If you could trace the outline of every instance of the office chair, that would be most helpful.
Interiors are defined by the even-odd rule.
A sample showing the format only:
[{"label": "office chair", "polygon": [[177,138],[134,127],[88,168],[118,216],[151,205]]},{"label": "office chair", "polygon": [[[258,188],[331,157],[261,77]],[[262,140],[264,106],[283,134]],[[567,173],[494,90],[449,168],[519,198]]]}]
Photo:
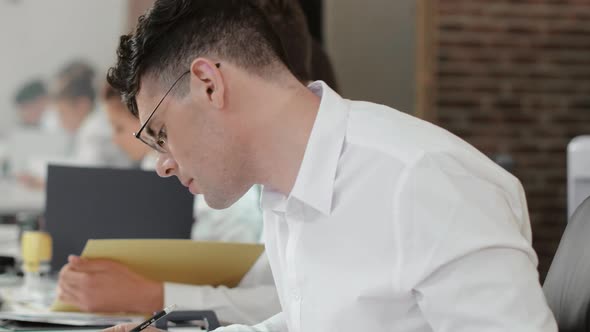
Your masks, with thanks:
[{"label": "office chair", "polygon": [[590,197],[590,135],[585,135],[583,136],[578,136],[571,140],[567,147],[567,188],[568,214],[568,218],[572,218],[573,214],[578,206],[587,198]]},{"label": "office chair", "polygon": [[586,198],[577,208],[569,222],[563,235],[556,254],[553,260],[543,287],[548,303],[555,316],[560,332],[585,332],[590,331],[590,325],[588,319],[590,304],[590,198]]}]

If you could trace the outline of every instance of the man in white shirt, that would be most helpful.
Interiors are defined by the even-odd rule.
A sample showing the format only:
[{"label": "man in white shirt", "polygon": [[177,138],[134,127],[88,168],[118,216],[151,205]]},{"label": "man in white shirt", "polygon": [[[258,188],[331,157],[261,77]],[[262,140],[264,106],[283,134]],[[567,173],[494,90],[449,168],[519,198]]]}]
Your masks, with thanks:
[{"label": "man in white shirt", "polygon": [[[133,33],[121,38],[118,63],[109,73],[109,82],[120,91],[142,123],[137,137],[160,153],[156,171],[162,176],[175,176],[194,193],[202,193],[211,208],[227,208],[255,184],[264,184],[262,201],[266,250],[278,291],[283,312],[254,327],[230,326],[219,331],[345,331],[448,332],[555,332],[557,327],[539,286],[536,255],[531,246],[531,233],[524,193],[518,181],[469,145],[444,130],[384,106],[342,99],[324,83],[316,82],[306,88],[290,73],[278,38],[258,8],[243,0],[159,0]],[[115,331],[129,330],[132,326],[118,326]]]}]

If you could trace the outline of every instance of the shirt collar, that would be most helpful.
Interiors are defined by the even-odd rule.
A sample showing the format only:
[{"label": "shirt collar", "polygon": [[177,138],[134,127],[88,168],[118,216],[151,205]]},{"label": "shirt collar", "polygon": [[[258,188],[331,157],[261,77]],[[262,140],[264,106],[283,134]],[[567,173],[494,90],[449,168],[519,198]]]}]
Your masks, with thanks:
[{"label": "shirt collar", "polygon": [[326,215],[331,214],[335,178],[345,136],[347,125],[349,109],[346,101],[335,92],[322,81],[317,81],[310,84],[308,88],[321,98],[320,106],[314,124],[294,186],[288,198],[265,188],[262,194],[261,201],[263,209],[270,209],[284,212],[289,199],[294,198]]}]

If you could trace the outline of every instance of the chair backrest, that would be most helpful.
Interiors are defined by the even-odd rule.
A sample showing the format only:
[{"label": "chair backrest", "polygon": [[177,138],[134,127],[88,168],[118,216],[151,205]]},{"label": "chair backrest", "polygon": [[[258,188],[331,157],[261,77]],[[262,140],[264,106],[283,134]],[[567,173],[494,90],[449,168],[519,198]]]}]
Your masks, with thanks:
[{"label": "chair backrest", "polygon": [[567,190],[568,212],[568,218],[571,218],[577,207],[588,197],[590,197],[590,135],[576,137],[568,144],[567,153]]},{"label": "chair backrest", "polygon": [[578,207],[569,222],[563,235],[556,254],[553,260],[543,287],[548,303],[554,314],[558,324],[560,332],[586,332],[588,327],[586,318],[590,302],[590,197]]}]

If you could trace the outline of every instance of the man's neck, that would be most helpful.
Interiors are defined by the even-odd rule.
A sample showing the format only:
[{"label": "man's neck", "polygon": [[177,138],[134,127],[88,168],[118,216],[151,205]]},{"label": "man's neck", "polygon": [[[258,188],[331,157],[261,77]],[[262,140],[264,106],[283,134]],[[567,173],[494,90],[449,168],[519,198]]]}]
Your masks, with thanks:
[{"label": "man's neck", "polygon": [[252,146],[252,160],[256,183],[260,183],[272,189],[285,195],[289,194],[294,186],[320,105],[320,98],[304,86],[299,84],[291,88],[278,88],[268,100],[266,117],[259,129]]}]

